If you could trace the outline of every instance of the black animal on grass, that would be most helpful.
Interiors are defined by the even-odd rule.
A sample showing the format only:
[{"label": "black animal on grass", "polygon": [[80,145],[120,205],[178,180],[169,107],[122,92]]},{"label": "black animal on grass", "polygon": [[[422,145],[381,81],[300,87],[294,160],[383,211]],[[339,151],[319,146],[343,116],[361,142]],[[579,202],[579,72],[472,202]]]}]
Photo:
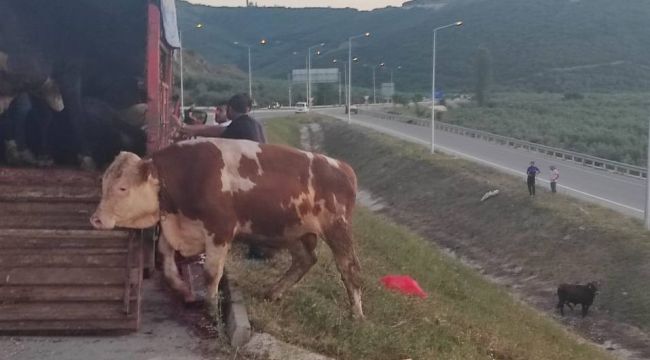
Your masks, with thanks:
[{"label": "black animal on grass", "polygon": [[589,308],[593,303],[595,296],[598,291],[597,286],[595,282],[591,282],[584,285],[562,284],[557,288],[557,293],[559,301],[557,307],[562,315],[565,315],[563,310],[565,304],[573,310],[573,305],[581,304],[582,316],[586,316]]}]

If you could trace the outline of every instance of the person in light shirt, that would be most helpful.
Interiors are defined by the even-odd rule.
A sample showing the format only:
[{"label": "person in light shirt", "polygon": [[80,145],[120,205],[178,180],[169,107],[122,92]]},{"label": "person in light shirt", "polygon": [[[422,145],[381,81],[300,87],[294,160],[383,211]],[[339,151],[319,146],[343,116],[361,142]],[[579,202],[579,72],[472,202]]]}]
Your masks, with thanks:
[{"label": "person in light shirt", "polygon": [[559,170],[554,166],[550,166],[551,175],[550,176],[550,184],[552,193],[556,193],[556,190],[557,182],[559,178]]}]

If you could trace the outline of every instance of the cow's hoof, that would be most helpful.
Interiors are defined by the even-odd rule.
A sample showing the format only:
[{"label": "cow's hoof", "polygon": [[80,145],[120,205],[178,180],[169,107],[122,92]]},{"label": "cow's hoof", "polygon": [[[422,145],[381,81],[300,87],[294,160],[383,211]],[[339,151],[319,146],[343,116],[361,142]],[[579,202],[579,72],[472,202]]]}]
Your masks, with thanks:
[{"label": "cow's hoof", "polygon": [[87,171],[96,171],[96,165],[94,161],[91,157],[87,156],[84,156],[80,157],[80,166],[82,170]]}]

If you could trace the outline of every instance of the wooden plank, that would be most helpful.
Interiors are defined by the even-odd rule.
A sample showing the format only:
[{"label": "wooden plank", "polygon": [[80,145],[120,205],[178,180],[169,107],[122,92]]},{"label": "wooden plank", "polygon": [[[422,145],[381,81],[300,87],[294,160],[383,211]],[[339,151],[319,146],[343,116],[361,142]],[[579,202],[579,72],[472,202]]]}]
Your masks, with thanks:
[{"label": "wooden plank", "polygon": [[10,303],[43,302],[56,301],[54,302],[111,301],[123,301],[124,295],[124,288],[120,285],[114,285],[110,286],[0,286],[0,303]]},{"label": "wooden plank", "polygon": [[74,200],[99,202],[101,195],[100,189],[92,187],[60,186],[45,187],[41,185],[28,185],[18,186],[14,185],[0,184],[0,200],[5,201],[27,201],[31,200],[38,201],[55,201],[58,199],[66,201]]},{"label": "wooden plank", "polygon": [[0,238],[0,249],[39,249],[41,250],[53,248],[57,249],[66,248],[109,248],[126,249],[128,238],[107,239],[89,238],[85,239],[81,238],[65,239],[31,238]]},{"label": "wooden plank", "polygon": [[[5,285],[73,285],[123,285],[125,280],[125,269],[115,268],[8,268],[0,268],[0,286]],[[131,283],[137,284],[140,273],[139,269],[136,268],[131,270],[130,277]]]},{"label": "wooden plank", "polygon": [[[114,248],[66,248],[62,249],[60,248],[58,249],[47,249],[47,253],[55,256],[62,255],[116,255],[121,254],[126,255],[127,251],[126,249]],[[39,250],[31,249],[3,249],[0,256],[28,255],[40,252]]]},{"label": "wooden plank", "polygon": [[41,217],[37,216],[34,220],[29,220],[29,218],[25,216],[13,216],[15,217],[0,216],[0,228],[31,229],[68,229],[91,230],[93,229],[90,223],[82,219],[71,219],[52,217]]},{"label": "wooden plank", "polygon": [[129,231],[125,230],[99,231],[101,230],[66,230],[44,229],[9,229],[0,229],[0,240],[4,238],[25,237],[38,238],[36,237],[59,238],[83,238],[85,239],[90,238],[94,239],[98,238],[103,239],[109,239],[117,237],[124,237],[129,236]]},{"label": "wooden plank", "polygon": [[[53,302],[26,303],[8,304],[0,304],[0,322],[9,321],[59,321],[63,320],[67,321],[80,320],[119,320],[128,318],[124,312],[124,307],[121,301],[116,302],[67,302],[63,303]],[[135,301],[131,306],[136,306]]]},{"label": "wooden plank", "polygon": [[121,320],[88,320],[66,321],[0,321],[0,334],[41,334],[46,336],[50,336],[55,332],[58,334],[83,334],[112,331],[134,331],[138,329],[138,324],[136,319],[123,319]]},{"label": "wooden plank", "polygon": [[[43,267],[85,267],[92,268],[96,267],[111,268],[123,268],[127,266],[127,259],[128,257],[126,253],[118,254],[73,254],[75,253],[63,254],[60,253],[54,254],[48,251],[34,252],[27,254],[10,254],[0,253],[0,268]],[[130,256],[132,261],[137,260],[132,253]]]},{"label": "wooden plank", "polygon": [[74,214],[91,214],[96,208],[97,204],[91,203],[86,203],[75,201],[68,202],[57,202],[53,203],[45,202],[0,202],[0,214],[22,213],[39,214],[59,213]]}]

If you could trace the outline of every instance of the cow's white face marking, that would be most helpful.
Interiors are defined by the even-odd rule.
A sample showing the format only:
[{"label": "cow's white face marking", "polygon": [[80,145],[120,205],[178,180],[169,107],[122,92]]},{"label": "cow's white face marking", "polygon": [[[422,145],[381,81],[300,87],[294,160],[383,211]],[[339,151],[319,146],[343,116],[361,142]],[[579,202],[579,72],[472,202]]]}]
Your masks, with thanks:
[{"label": "cow's white face marking", "polygon": [[258,154],[262,152],[260,144],[256,142],[244,140],[216,139],[203,138],[179,142],[180,146],[194,145],[200,143],[209,143],[217,147],[220,151],[225,165],[221,172],[222,188],[222,192],[236,192],[240,191],[244,192],[249,191],[254,188],[256,184],[252,180],[242,177],[239,172],[240,163],[243,157],[253,160],[257,163],[257,174],[261,176],[263,172],[259,161]]},{"label": "cow's white face marking", "polygon": [[105,172],[102,185],[102,198],[94,215],[100,222],[93,225],[105,229],[111,229],[116,226],[130,228],[146,228],[155,225],[159,218],[159,206],[158,193],[160,188],[158,179],[154,178],[149,171],[150,163],[141,159],[133,153],[122,152]]}]

